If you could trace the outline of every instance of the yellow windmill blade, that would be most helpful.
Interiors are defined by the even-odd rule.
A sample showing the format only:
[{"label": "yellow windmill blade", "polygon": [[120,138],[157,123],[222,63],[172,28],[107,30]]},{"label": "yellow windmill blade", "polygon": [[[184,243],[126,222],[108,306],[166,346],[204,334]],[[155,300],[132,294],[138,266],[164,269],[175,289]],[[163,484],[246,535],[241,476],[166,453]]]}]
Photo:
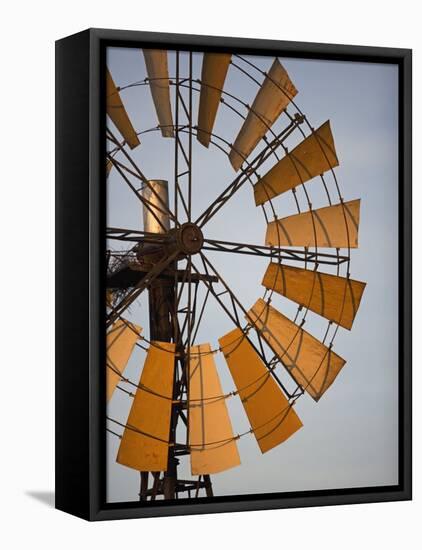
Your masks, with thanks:
[{"label": "yellow windmill blade", "polygon": [[304,389],[317,401],[324,394],[334,381],[346,361],[340,357],[314,337],[289,319],[273,307],[269,305],[262,299],[258,299],[254,305],[248,312],[247,318],[260,332],[262,337],[278,357],[296,382]]},{"label": "yellow windmill blade", "polygon": [[149,82],[151,92],[159,123],[163,137],[174,137],[173,122],[170,99],[170,89],[168,68],[167,51],[163,50],[143,49],[143,53],[145,61]]},{"label": "yellow windmill blade", "polygon": [[201,84],[199,101],[197,138],[200,143],[208,148],[222,94],[224,85],[231,59],[231,54],[217,53],[204,53],[203,58],[201,78]]},{"label": "yellow windmill blade", "polygon": [[255,202],[257,206],[263,204],[269,200],[335,167],[339,164],[337,157],[329,120],[313,132],[269,170],[254,186],[254,190]]},{"label": "yellow windmill blade", "polygon": [[107,114],[113,122],[131,149],[133,149],[140,144],[140,142],[121,99],[120,94],[116,86],[109,70],[107,68],[106,75],[106,108]]},{"label": "yellow windmill blade", "polygon": [[265,453],[286,440],[302,427],[302,423],[280,388],[270,374],[252,346],[238,327],[219,339],[220,346],[232,376],[261,452]]},{"label": "yellow windmill blade", "polygon": [[153,342],[148,351],[138,388],[136,392],[119,448],[116,461],[121,464],[139,471],[166,471],[168,462],[170,423],[171,418],[174,372],[175,344],[166,342]]},{"label": "yellow windmill blade", "polygon": [[107,401],[110,400],[118,383],[120,382],[126,367],[137,341],[140,337],[142,331],[141,327],[124,319],[118,319],[110,328],[107,333],[106,354],[107,365],[106,374],[106,381]]},{"label": "yellow windmill blade", "polygon": [[240,464],[240,458],[224,396],[210,344],[202,344],[190,347],[189,358],[188,407],[189,415],[189,440],[191,451],[191,475],[213,474],[227,470]]},{"label": "yellow windmill blade", "polygon": [[272,262],[268,267],[262,281],[264,287],[286,297],[304,307],[347,329],[351,330],[366,284],[349,278],[320,272],[315,270],[304,269]]},{"label": "yellow windmill blade", "polygon": [[265,241],[267,245],[280,247],[285,246],[295,246],[327,248],[357,248],[360,213],[360,199],[350,201],[313,210],[293,215],[268,223]]},{"label": "yellow windmill blade", "polygon": [[230,162],[236,171],[240,168],[243,162],[250,154],[267,132],[297,93],[295,86],[291,81],[287,72],[276,58],[271,67],[269,72],[259,90],[244,122],[237,136],[229,155]]}]

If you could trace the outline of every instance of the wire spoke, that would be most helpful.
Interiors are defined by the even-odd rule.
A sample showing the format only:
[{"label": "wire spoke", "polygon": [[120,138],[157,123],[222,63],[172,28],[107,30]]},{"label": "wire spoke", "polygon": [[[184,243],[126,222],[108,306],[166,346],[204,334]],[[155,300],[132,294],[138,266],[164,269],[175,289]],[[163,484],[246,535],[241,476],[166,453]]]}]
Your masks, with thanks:
[{"label": "wire spoke", "polygon": [[201,227],[203,227],[229,200],[250,178],[251,174],[256,172],[257,170],[274,151],[277,146],[283,143],[287,138],[302,121],[301,117],[293,120],[276,136],[272,142],[268,143],[265,149],[257,154],[251,162],[244,160],[247,165],[246,169],[241,169],[241,172],[225,189],[198,218],[195,223]]},{"label": "wire spoke", "polygon": [[282,248],[226,241],[222,241],[209,239],[204,239],[204,249],[212,251],[234,253],[268,258],[280,260],[290,260],[307,263],[307,262],[319,264],[338,265],[348,261],[348,256],[340,255],[338,253],[332,254],[311,251],[308,249],[303,250],[297,249]]},{"label": "wire spoke", "polygon": [[[203,253],[200,253],[203,265],[208,275],[209,273],[208,266],[218,278],[220,283],[225,289],[224,294],[229,294],[231,300],[231,304],[233,308],[233,314],[230,311],[221,299],[221,293],[216,293],[212,284],[206,280],[204,281],[211,293],[235,325],[238,328],[244,333],[245,337],[263,362],[266,367],[279,385],[289,397],[290,393],[274,371],[274,367],[271,360],[270,362],[266,359],[261,336],[260,330],[249,317],[247,311],[240,301],[232,291],[226,282],[218,272],[211,262],[207,259]],[[239,316],[235,308],[239,308],[248,320],[248,324],[255,330],[258,338],[259,346],[259,350],[256,346],[250,339],[245,328],[240,325]],[[198,270],[192,263],[193,269]]]},{"label": "wire spoke", "polygon": [[167,242],[167,237],[160,233],[154,233],[126,228],[106,227],[106,238],[116,240],[131,242],[154,243],[154,244],[163,243],[163,244]]}]

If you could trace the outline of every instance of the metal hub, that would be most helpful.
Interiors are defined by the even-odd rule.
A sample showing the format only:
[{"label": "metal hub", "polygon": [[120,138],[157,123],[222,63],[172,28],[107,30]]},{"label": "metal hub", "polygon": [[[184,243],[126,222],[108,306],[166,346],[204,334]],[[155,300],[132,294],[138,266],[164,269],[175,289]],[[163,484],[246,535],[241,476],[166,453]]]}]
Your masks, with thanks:
[{"label": "metal hub", "polygon": [[183,254],[189,255],[193,255],[198,253],[202,248],[204,241],[203,234],[201,230],[198,226],[193,223],[188,222],[181,225],[176,234],[177,245]]}]

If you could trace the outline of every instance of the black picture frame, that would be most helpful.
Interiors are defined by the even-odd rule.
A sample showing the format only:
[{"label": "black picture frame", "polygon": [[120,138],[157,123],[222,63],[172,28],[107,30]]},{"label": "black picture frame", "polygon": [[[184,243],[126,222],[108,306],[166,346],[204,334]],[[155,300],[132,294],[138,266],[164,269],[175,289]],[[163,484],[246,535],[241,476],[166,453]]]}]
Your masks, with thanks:
[{"label": "black picture frame", "polygon": [[[407,500],[412,498],[411,327],[411,181],[412,51],[403,49],[278,41],[100,29],[89,29],[56,42],[56,508],[88,520],[100,520],[328,505]],[[105,360],[104,299],[105,204],[104,177],[105,140],[104,136],[105,112],[103,85],[106,46],[136,46],[143,47],[177,48],[195,51],[233,51],[252,54],[333,60],[394,63],[399,69],[399,295],[399,484],[394,486],[205,498],[194,503],[185,501],[109,504],[105,503],[105,413],[103,364]]]}]

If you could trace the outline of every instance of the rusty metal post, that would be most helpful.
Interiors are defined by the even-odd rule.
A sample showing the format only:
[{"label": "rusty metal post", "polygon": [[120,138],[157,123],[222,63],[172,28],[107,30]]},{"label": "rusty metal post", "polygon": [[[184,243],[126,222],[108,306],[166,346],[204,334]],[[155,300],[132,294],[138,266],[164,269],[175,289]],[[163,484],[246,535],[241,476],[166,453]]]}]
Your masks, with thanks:
[{"label": "rusty metal post", "polygon": [[[172,322],[175,299],[175,287],[173,278],[156,278],[148,290],[149,304],[150,339],[166,342],[172,341],[174,331]],[[149,180],[149,186],[143,186],[142,195],[149,203],[149,208],[143,206],[143,214],[144,230],[153,233],[163,233],[170,230],[170,217],[165,211],[169,206],[168,182],[164,180]],[[168,468],[164,475],[163,490],[165,499],[174,499],[177,480],[177,460],[174,454],[174,449],[170,446]],[[152,262],[163,260],[163,251],[157,253],[157,257],[153,256],[149,258]],[[170,442],[174,437],[174,412],[173,410],[170,434]]]},{"label": "rusty metal post", "polygon": [[[162,278],[156,278],[149,289],[150,340],[171,341],[173,333],[171,319],[171,309],[174,299],[174,289],[171,280],[165,280]],[[170,219],[165,210],[169,205],[168,182],[164,180],[149,180],[149,186],[145,186],[142,190],[142,195],[149,203],[149,208],[143,206],[143,214],[144,230],[153,233],[164,233],[170,229]],[[164,254],[160,251],[149,258],[152,262],[161,260]]]},{"label": "rusty metal post", "polygon": [[141,470],[140,475],[140,485],[139,500],[141,501],[146,500],[146,495],[148,488],[148,481],[149,473]]}]

